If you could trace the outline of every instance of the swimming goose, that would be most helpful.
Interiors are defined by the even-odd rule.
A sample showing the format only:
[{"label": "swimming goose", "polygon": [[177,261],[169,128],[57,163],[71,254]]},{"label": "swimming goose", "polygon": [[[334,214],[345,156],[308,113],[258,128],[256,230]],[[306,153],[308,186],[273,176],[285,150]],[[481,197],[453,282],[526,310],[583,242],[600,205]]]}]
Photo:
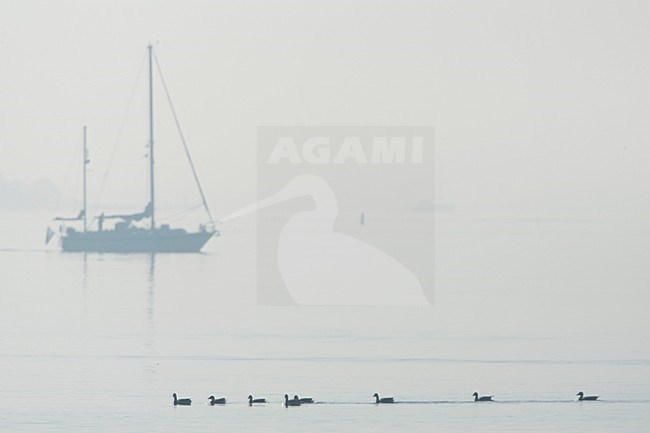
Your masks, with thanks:
[{"label": "swimming goose", "polygon": [[300,406],[301,404],[300,400],[292,399],[294,400],[289,400],[289,398],[287,394],[286,393],[284,397],[285,399],[284,407],[295,406]]},{"label": "swimming goose", "polygon": [[580,392],[576,394],[580,398],[577,400],[582,401],[594,401],[598,399],[600,397],[598,396],[584,396],[584,394],[581,390]]},{"label": "swimming goose", "polygon": [[215,405],[222,405],[226,404],[226,398],[221,398],[215,399],[214,395],[207,398],[210,400],[210,405],[214,406]]},{"label": "swimming goose", "polygon": [[474,397],[474,401],[493,401],[492,398],[492,396],[487,396],[479,397],[479,395],[476,391],[473,395]]},{"label": "swimming goose", "polygon": [[385,404],[394,403],[394,398],[392,397],[388,397],[380,398],[377,392],[373,396],[376,400],[376,404],[381,404],[379,403]]},{"label": "swimming goose", "polygon": [[249,402],[249,406],[252,406],[253,404],[260,403],[266,403],[266,399],[262,398],[254,399],[252,395],[249,395],[248,398]]},{"label": "swimming goose", "polygon": [[299,400],[301,404],[310,404],[314,403],[314,402],[313,398],[300,398],[296,395],[294,395],[294,400]]},{"label": "swimming goose", "polygon": [[191,405],[191,399],[188,398],[178,399],[176,393],[173,393],[173,395],[174,403],[173,401],[174,406],[179,405],[187,405],[187,406]]}]

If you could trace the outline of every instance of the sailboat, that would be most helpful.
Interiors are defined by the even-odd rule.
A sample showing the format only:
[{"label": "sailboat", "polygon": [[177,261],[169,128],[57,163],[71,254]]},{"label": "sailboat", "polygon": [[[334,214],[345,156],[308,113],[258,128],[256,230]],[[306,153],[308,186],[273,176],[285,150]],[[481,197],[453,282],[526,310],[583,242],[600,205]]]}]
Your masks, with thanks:
[{"label": "sailboat", "polygon": [[[150,199],[144,210],[140,213],[108,215],[101,213],[97,218],[97,230],[89,230],[87,222],[86,178],[87,166],[89,162],[86,141],[86,127],[84,127],[83,176],[83,208],[76,217],[56,217],[54,221],[83,221],[83,227],[81,231],[71,227],[60,227],[60,242],[62,250],[68,252],[111,252],[120,253],[143,252],[149,253],[168,252],[199,252],[209,239],[220,234],[216,229],[195,169],[182,134],[181,138],[205,209],[211,222],[201,225],[198,231],[190,232],[181,228],[173,228],[168,224],[156,225],[156,216],[154,173],[154,127],[153,104],[153,45],[148,45],[149,81],[149,183]],[[148,227],[137,226],[133,223],[149,219]],[[112,228],[105,228],[105,220],[116,220]],[[48,228],[46,243],[52,238],[53,231]],[[172,105],[172,114],[179,125]]]}]

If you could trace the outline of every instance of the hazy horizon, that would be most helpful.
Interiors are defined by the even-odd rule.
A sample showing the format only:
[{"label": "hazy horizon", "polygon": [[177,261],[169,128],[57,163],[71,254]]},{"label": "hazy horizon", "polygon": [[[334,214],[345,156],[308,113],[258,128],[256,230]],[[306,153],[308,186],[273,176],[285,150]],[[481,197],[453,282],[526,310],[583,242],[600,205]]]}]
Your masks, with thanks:
[{"label": "hazy horizon", "polygon": [[[641,199],[647,192],[650,155],[648,59],[650,6],[640,2],[457,2],[191,2],[164,4],[153,2],[26,2],[0,4],[0,51],[5,59],[0,75],[0,146],[3,151],[0,174],[5,181],[29,184],[45,180],[64,190],[66,198],[79,198],[77,161],[83,125],[87,125],[90,153],[89,194],[111,204],[126,194],[146,198],[146,45],[153,42],[208,199],[216,216],[225,215],[255,200],[257,128],[262,125],[428,125],[436,128],[436,199],[472,214],[536,217],[650,217],[650,201]],[[161,91],[156,98],[159,194],[173,198],[195,189]]]}]

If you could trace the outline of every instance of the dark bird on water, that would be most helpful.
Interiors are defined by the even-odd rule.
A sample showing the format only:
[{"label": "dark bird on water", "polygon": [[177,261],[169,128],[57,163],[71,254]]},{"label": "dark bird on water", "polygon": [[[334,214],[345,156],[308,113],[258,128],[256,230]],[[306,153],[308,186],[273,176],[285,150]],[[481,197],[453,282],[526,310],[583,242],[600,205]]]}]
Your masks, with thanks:
[{"label": "dark bird on water", "polygon": [[474,401],[493,401],[492,398],[492,396],[485,396],[479,397],[478,391],[473,394],[474,398]]},{"label": "dark bird on water", "polygon": [[187,406],[191,405],[191,399],[188,398],[178,399],[176,393],[173,393],[173,395],[174,403],[173,401],[174,406],[179,405],[187,405]]},{"label": "dark bird on water", "polygon": [[299,399],[298,400],[294,399],[290,400],[287,394],[286,393],[284,397],[285,399],[284,407],[297,406],[301,406],[301,403]]},{"label": "dark bird on water", "polygon": [[294,400],[299,400],[301,404],[310,404],[314,403],[314,402],[313,398],[309,397],[310,398],[299,398],[299,396],[298,395],[294,395]]},{"label": "dark bird on water", "polygon": [[387,404],[394,403],[394,398],[392,397],[388,397],[380,398],[377,392],[372,396],[374,397],[376,401],[374,402],[377,404]]},{"label": "dark bird on water", "polygon": [[594,401],[598,399],[600,397],[598,396],[584,396],[584,393],[581,391],[576,394],[579,398],[578,401]]},{"label": "dark bird on water", "polygon": [[210,396],[208,399],[210,400],[210,405],[214,406],[215,405],[222,405],[226,404],[226,398],[220,398],[216,399],[214,396]]},{"label": "dark bird on water", "polygon": [[266,403],[266,399],[262,398],[254,399],[252,395],[249,395],[248,398],[249,402],[249,406],[251,406],[254,404],[262,403]]}]

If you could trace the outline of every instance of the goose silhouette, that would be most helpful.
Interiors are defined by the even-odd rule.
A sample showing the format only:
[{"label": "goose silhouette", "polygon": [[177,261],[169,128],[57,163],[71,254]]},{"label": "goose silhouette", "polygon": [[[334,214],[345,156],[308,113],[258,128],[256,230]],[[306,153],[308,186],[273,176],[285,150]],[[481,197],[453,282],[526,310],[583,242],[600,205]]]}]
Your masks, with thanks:
[{"label": "goose silhouette", "polygon": [[309,397],[310,398],[299,398],[298,395],[294,395],[294,400],[298,400],[302,403],[300,404],[310,404],[314,403],[314,402],[313,398]]},{"label": "goose silhouette", "polygon": [[209,401],[210,399],[210,405],[214,406],[215,405],[222,405],[226,404],[226,398],[216,398],[213,396],[208,397],[208,399]]},{"label": "goose silhouette", "polygon": [[484,401],[493,401],[492,398],[492,396],[485,396],[479,397],[479,396],[478,392],[474,392],[473,397],[474,395],[474,399],[475,403],[477,401],[481,402]]},{"label": "goose silhouette", "polygon": [[380,398],[377,392],[372,396],[376,399],[375,404],[389,404],[394,403],[394,398],[392,397],[388,397]]},{"label": "goose silhouette", "polygon": [[188,398],[178,399],[176,393],[173,393],[173,402],[174,406],[181,405],[185,405],[187,406],[191,405],[191,399]]},{"label": "goose silhouette", "polygon": [[249,406],[251,406],[254,404],[259,404],[266,403],[266,399],[262,398],[260,398],[254,399],[252,395],[249,395],[248,398],[249,402]]},{"label": "goose silhouette", "polygon": [[417,276],[403,264],[382,250],[346,234],[334,231],[334,225],[338,212],[337,198],[327,182],[322,177],[311,175],[301,175],[295,177],[281,190],[275,194],[243,208],[223,218],[221,223],[267,207],[296,198],[308,196],[313,199],[315,209],[296,213],[286,223],[280,233],[277,250],[277,262],[281,277],[288,292],[298,304],[309,305],[389,305],[394,306],[429,305]]},{"label": "goose silhouette", "polygon": [[584,396],[584,393],[581,391],[576,394],[579,398],[578,401],[595,401],[600,397],[598,396]]},{"label": "goose silhouette", "polygon": [[291,401],[286,393],[284,397],[285,399],[284,405],[285,407],[296,406],[301,406],[301,404],[300,400],[292,399]]}]

